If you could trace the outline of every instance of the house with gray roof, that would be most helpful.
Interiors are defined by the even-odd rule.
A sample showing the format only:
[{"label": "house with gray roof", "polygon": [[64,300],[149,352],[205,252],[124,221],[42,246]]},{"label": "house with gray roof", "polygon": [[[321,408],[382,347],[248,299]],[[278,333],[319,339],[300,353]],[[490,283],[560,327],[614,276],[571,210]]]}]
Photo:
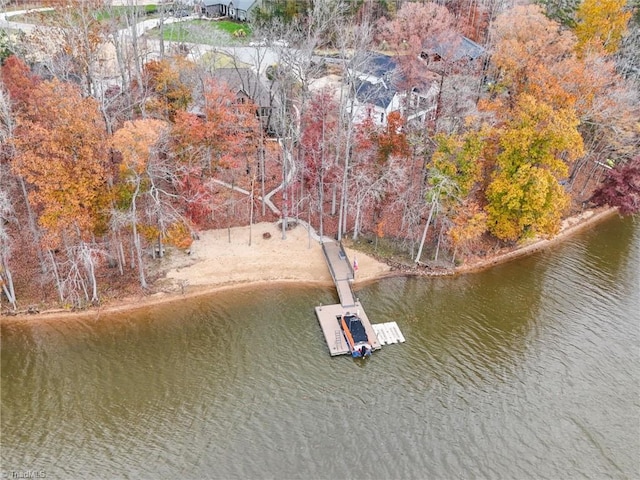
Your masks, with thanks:
[{"label": "house with gray roof", "polygon": [[437,67],[439,63],[445,63],[449,69],[471,65],[479,64],[486,55],[486,49],[477,43],[462,35],[458,34],[451,35],[442,35],[425,39],[422,45],[422,49],[421,58],[424,60],[433,68]]},{"label": "house with gray roof", "polygon": [[199,0],[198,6],[200,10],[201,15],[211,18],[228,17],[228,18],[240,21],[249,21],[252,10],[260,5],[260,0]]},{"label": "house with gray roof", "polygon": [[273,116],[276,103],[269,89],[264,84],[256,73],[251,68],[220,68],[215,70],[211,73],[213,78],[223,81],[234,94],[237,103],[253,103],[256,108],[256,114],[260,120],[262,125],[266,132],[271,133],[275,132]]},{"label": "house with gray roof", "polygon": [[390,56],[376,53],[371,53],[362,67],[353,71],[351,77],[355,78],[353,87],[355,92],[355,96],[352,108],[355,116],[360,121],[367,117],[371,118],[376,125],[386,125],[388,117],[392,112],[399,111],[408,121],[425,120],[431,112],[435,111],[435,101],[438,90],[438,84],[434,82],[421,89],[413,88],[407,89],[400,69],[395,58]]}]

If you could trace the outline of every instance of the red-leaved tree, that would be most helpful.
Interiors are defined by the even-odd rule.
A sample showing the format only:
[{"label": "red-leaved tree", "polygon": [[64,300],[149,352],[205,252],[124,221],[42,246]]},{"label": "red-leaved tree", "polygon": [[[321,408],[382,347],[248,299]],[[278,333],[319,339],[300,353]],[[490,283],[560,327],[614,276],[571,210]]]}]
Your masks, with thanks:
[{"label": "red-leaved tree", "polygon": [[622,215],[631,215],[640,212],[640,155],[625,164],[621,164],[609,172],[610,174],[600,187],[596,191],[591,199],[596,205],[607,205],[618,207],[619,211]]}]

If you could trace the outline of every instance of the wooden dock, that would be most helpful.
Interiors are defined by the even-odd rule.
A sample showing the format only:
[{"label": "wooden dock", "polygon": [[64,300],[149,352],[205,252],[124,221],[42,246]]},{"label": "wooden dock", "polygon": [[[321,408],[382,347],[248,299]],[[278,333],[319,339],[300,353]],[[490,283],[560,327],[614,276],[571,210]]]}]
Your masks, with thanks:
[{"label": "wooden dock", "polygon": [[347,257],[342,245],[336,242],[323,242],[322,246],[324,255],[331,274],[337,289],[341,304],[345,307],[351,307],[355,306],[356,301],[351,288],[351,282],[353,282],[355,275],[353,268]]},{"label": "wooden dock", "polygon": [[356,313],[361,319],[369,340],[372,350],[378,350],[382,346],[371,323],[359,302],[356,302],[356,304],[350,308],[346,308],[339,304],[327,305],[315,307],[315,311],[330,352],[331,356],[346,354],[350,353],[347,343],[341,329],[338,318],[347,313]]},{"label": "wooden dock", "polygon": [[349,313],[354,313],[359,316],[367,334],[372,350],[378,350],[385,344],[404,342],[405,340],[395,322],[389,322],[384,324],[372,325],[362,306],[353,293],[351,285],[355,277],[355,272],[341,244],[336,242],[323,242],[322,246],[325,258],[336,287],[340,300],[339,304],[319,306],[314,308],[331,356],[350,354],[349,348],[339,323],[339,317]]}]

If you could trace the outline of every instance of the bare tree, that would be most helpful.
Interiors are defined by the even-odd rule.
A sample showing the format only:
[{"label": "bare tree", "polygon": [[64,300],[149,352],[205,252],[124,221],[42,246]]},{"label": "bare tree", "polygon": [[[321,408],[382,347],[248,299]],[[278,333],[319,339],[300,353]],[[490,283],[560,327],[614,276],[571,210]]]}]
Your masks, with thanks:
[{"label": "bare tree", "polygon": [[6,180],[7,175],[0,163],[0,285],[9,303],[14,310],[17,310],[16,296],[13,281],[12,273],[9,262],[11,256],[12,246],[12,240],[6,227],[9,222],[14,220],[13,215],[13,206],[10,199],[8,186]]},{"label": "bare tree", "polygon": [[425,225],[419,246],[414,262],[419,263],[421,258],[424,245],[428,231],[434,217],[442,207],[443,197],[454,195],[457,188],[457,185],[451,179],[437,171],[432,172],[431,181],[432,187],[428,192],[428,201],[430,205],[429,213],[425,223]]},{"label": "bare tree", "polygon": [[347,229],[347,214],[349,210],[349,188],[350,159],[355,139],[355,126],[359,119],[359,111],[356,107],[356,91],[360,72],[366,71],[366,67],[372,54],[370,50],[373,37],[373,26],[364,18],[360,23],[351,22],[344,25],[343,34],[336,41],[342,63],[345,88],[341,89],[339,102],[340,108],[339,126],[338,131],[342,133],[338,141],[337,163],[342,163],[342,173],[340,197],[338,216],[338,227],[337,240],[341,240]]},{"label": "bare tree", "polygon": [[369,165],[365,166],[354,166],[352,176],[350,183],[353,187],[353,201],[351,208],[354,217],[353,240],[357,240],[361,232],[363,211],[369,209],[373,209],[377,204],[381,203],[396,186],[403,184],[406,180],[406,173],[401,161],[393,156],[384,166],[381,172]]}]

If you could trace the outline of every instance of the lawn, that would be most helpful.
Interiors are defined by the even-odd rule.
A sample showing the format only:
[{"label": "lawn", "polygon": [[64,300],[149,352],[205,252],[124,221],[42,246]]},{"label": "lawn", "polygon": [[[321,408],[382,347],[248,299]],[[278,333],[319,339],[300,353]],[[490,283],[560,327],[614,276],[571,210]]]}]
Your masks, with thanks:
[{"label": "lawn", "polygon": [[[152,18],[159,13],[157,5],[146,5],[137,7],[121,6],[116,6],[96,11],[95,18],[101,22],[108,21],[115,18],[125,27],[126,24],[123,18],[128,11],[135,9],[139,9],[139,17],[142,21],[145,18]],[[10,16],[8,21],[46,25],[51,24],[55,18],[56,12],[53,10],[47,10],[43,11],[33,11],[18,15]]]},{"label": "lawn", "polygon": [[167,41],[215,45],[229,43],[229,41],[236,40],[243,41],[252,34],[248,24],[224,20],[217,21],[197,20],[164,25],[163,38]]},{"label": "lawn", "polygon": [[[235,22],[227,20],[220,20],[222,21],[209,22],[214,26],[230,35],[236,36],[247,37],[251,36],[251,30],[248,24],[244,23]],[[236,33],[238,32],[244,32],[242,33]]]}]

